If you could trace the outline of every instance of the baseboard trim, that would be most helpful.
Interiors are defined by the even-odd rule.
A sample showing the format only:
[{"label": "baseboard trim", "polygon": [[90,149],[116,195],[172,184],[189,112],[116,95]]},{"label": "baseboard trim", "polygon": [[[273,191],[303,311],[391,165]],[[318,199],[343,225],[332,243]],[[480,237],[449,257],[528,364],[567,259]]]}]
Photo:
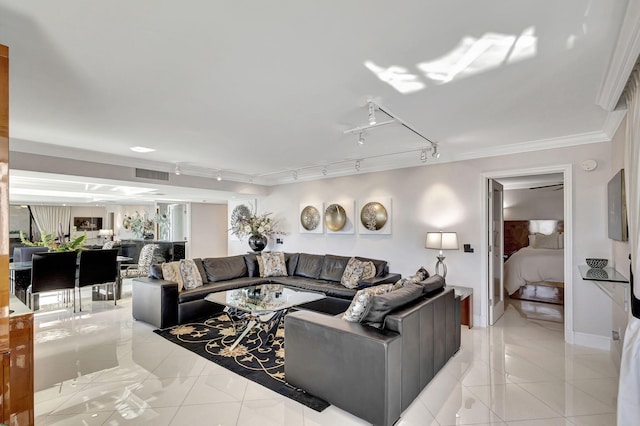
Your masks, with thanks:
[{"label": "baseboard trim", "polygon": [[573,332],[573,344],[604,350],[611,351],[611,342],[610,337],[578,332]]}]

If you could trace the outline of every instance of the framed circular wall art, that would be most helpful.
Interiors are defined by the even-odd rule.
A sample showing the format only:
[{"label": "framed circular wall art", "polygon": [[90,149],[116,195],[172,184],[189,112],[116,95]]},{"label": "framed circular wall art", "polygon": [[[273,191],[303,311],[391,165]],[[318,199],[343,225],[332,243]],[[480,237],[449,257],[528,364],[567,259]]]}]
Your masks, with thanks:
[{"label": "framed circular wall art", "polygon": [[391,234],[391,199],[382,197],[372,200],[370,199],[359,201],[359,216],[358,225],[360,234]]},{"label": "framed circular wall art", "polygon": [[325,210],[324,216],[324,220],[325,224],[330,231],[337,232],[342,230],[345,226],[347,222],[347,214],[344,208],[339,204],[335,203],[329,205]]},{"label": "framed circular wall art", "polygon": [[322,233],[322,224],[320,212],[322,210],[313,205],[305,205],[301,206],[300,221],[300,231],[304,233]]},{"label": "framed circular wall art", "polygon": [[378,231],[383,228],[386,223],[388,218],[386,209],[381,203],[377,202],[369,202],[364,205],[361,210],[360,215],[361,224],[369,231]]}]

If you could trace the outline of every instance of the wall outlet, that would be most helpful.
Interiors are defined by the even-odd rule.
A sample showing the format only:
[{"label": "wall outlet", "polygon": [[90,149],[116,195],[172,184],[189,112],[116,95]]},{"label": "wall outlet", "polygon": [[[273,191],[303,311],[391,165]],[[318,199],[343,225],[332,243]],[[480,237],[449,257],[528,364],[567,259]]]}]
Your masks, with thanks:
[{"label": "wall outlet", "polygon": [[276,238],[276,244],[283,244],[283,239],[281,238]]},{"label": "wall outlet", "polygon": [[612,330],[612,337],[613,341],[619,341],[620,339],[620,331],[618,331]]}]

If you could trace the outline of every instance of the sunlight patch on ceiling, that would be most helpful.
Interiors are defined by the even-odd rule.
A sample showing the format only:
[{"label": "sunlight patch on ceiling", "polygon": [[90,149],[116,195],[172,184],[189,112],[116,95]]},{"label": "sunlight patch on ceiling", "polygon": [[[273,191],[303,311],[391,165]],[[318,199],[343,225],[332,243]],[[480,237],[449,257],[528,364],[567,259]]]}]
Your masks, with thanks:
[{"label": "sunlight patch on ceiling", "polygon": [[511,64],[535,57],[537,50],[537,37],[535,33],[535,27],[528,27],[519,36],[506,34],[488,33],[479,38],[464,37],[455,48],[445,55],[432,61],[418,63],[416,67],[418,72],[414,73],[402,66],[394,65],[387,67],[380,66],[369,60],[364,62],[365,67],[371,71],[381,80],[387,83],[400,93],[407,94],[426,89],[429,83],[440,85],[497,68],[505,64]]},{"label": "sunlight patch on ceiling", "polygon": [[419,80],[419,76],[408,72],[406,68],[398,66],[393,66],[386,68],[378,65],[371,61],[365,61],[364,65],[371,71],[381,80],[387,83],[400,93],[405,94],[416,92],[426,88],[426,84]]}]

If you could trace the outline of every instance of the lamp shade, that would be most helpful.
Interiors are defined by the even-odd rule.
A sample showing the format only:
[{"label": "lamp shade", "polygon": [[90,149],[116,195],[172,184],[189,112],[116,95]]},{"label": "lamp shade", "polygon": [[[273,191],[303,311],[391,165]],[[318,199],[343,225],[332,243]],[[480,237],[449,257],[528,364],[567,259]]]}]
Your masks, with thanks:
[{"label": "lamp shade", "polygon": [[459,248],[458,245],[457,232],[428,232],[426,239],[425,248],[431,249],[444,250],[456,250]]},{"label": "lamp shade", "polygon": [[98,235],[101,236],[112,236],[113,234],[113,230],[111,229],[101,229],[98,231]]}]

